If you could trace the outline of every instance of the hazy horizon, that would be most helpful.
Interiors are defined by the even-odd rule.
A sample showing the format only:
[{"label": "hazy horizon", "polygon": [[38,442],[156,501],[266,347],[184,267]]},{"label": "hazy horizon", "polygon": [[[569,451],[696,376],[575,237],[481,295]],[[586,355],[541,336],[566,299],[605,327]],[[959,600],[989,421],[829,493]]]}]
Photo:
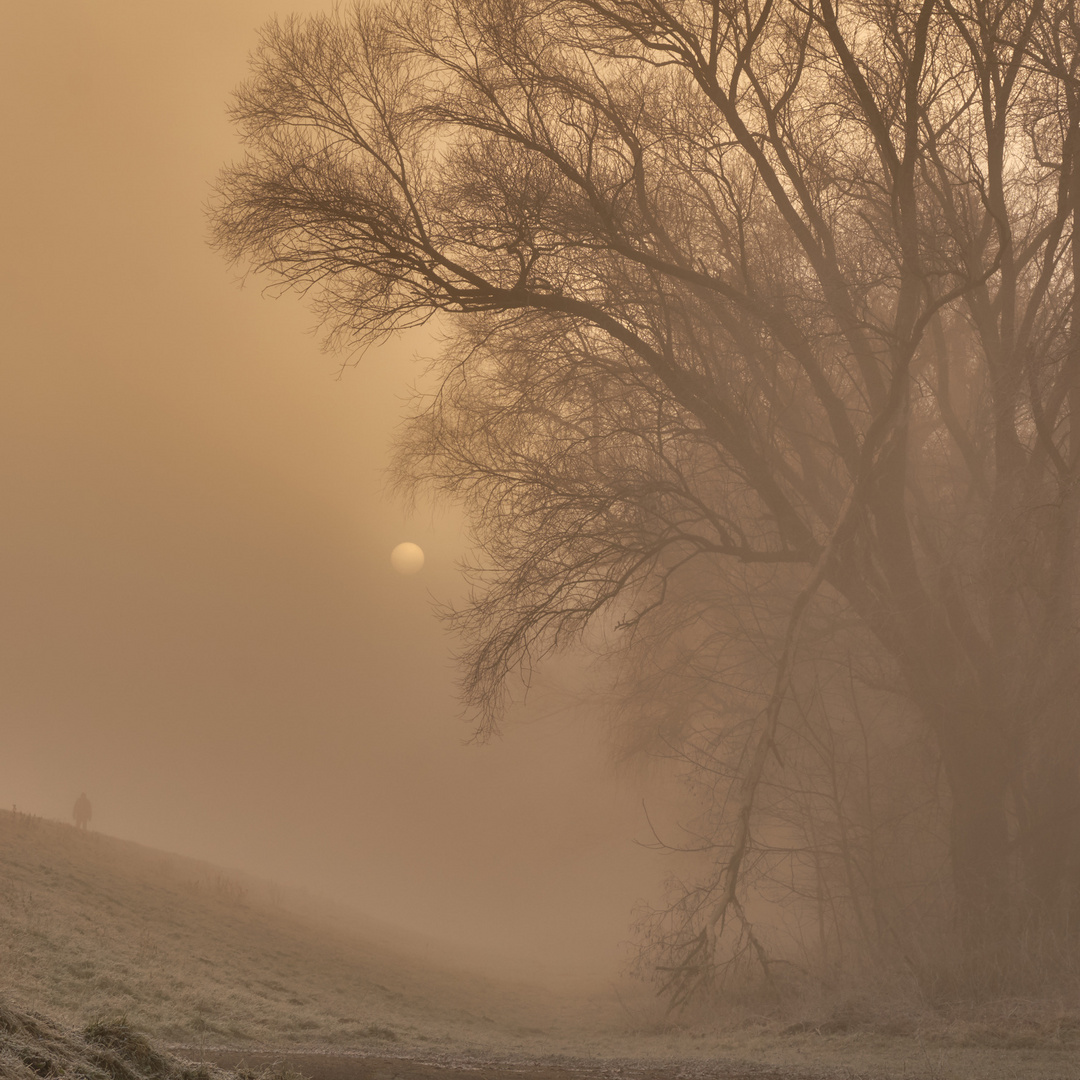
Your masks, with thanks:
[{"label": "hazy horizon", "polygon": [[[242,153],[225,111],[261,25],[272,15],[326,9],[320,2],[196,4],[169,10],[123,0],[65,0],[57,6],[8,8],[3,36],[7,145],[20,148],[4,182],[6,348],[1,487],[9,524],[3,535],[3,651],[0,705],[7,752],[0,763],[0,804],[66,821],[81,790],[93,801],[93,829],[312,889],[406,928],[583,968],[618,964],[635,900],[655,894],[664,859],[634,842],[649,839],[637,780],[616,775],[599,729],[539,690],[490,746],[468,745],[454,690],[453,644],[433,617],[430,601],[451,599],[463,589],[454,565],[466,544],[458,517],[421,508],[411,516],[387,493],[384,469],[423,335],[389,344],[341,373],[342,357],[323,353],[303,304],[263,298],[259,280],[238,289],[235,274],[206,244],[205,200],[219,167]],[[393,572],[389,551],[406,539],[422,545],[427,565],[412,578]]]}]

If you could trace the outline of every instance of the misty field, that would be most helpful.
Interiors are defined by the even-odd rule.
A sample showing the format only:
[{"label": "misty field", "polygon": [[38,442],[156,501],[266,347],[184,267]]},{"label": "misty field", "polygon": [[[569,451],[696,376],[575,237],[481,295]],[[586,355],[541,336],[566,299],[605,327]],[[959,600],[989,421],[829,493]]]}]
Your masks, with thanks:
[{"label": "misty field", "polygon": [[12,1008],[37,1010],[76,1029],[121,1020],[141,1036],[196,1059],[231,1050],[261,1063],[289,1053],[338,1053],[360,1062],[397,1061],[396,1074],[435,1066],[522,1070],[618,1071],[630,1074],[735,1076],[766,1066],[783,1076],[1080,1077],[1080,1012],[1073,1003],[1001,1001],[980,1008],[929,1009],[899,995],[872,1000],[870,987],[785,1003],[760,998],[715,1016],[668,1016],[651,995],[633,984],[538,986],[524,970],[517,979],[476,970],[438,945],[220,868],[32,816],[0,811],[0,994]]},{"label": "misty field", "polygon": [[421,941],[409,952],[376,925],[351,933],[343,918],[297,911],[297,896],[286,906],[282,892],[200,863],[25,815],[0,813],[0,847],[4,871],[0,894],[4,962],[3,989],[14,999],[81,1023],[119,1014],[160,1039],[195,1045],[352,1045],[439,1042],[467,1043],[495,1031],[494,1009],[506,1030],[514,1031],[512,1015],[553,1009],[553,999],[531,1001],[527,1011],[512,988],[431,962]]}]

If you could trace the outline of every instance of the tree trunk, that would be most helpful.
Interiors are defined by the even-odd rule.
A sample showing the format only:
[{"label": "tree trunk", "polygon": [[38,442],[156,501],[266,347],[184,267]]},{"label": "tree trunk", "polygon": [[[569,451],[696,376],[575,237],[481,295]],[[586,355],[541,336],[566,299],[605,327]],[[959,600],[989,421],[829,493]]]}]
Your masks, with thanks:
[{"label": "tree trunk", "polygon": [[1061,945],[1080,934],[1080,766],[1080,757],[1075,738],[1058,740],[1044,750],[1039,761],[1026,778],[1025,815],[1020,834],[1027,895],[1037,926]]},{"label": "tree trunk", "polygon": [[985,717],[985,724],[977,724],[969,714],[955,717],[942,731],[942,753],[951,795],[951,850],[958,923],[964,955],[971,973],[984,982],[1001,973],[1016,922],[1009,866],[1010,846],[1007,804],[1012,768],[995,718]]}]

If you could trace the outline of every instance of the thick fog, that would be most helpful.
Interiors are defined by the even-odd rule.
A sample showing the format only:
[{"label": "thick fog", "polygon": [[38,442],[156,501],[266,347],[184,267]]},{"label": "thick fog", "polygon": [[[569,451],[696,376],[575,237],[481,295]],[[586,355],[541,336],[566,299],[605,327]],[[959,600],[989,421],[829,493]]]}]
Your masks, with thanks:
[{"label": "thick fog", "polygon": [[[452,644],[432,615],[431,598],[450,599],[461,589],[455,566],[465,540],[453,511],[407,513],[387,493],[383,469],[423,336],[391,343],[339,375],[340,357],[321,353],[310,313],[299,302],[265,299],[258,280],[238,289],[235,273],[206,246],[205,199],[218,167],[240,153],[225,112],[259,25],[276,12],[316,10],[311,0],[202,0],[171,6],[126,0],[8,5],[0,38],[4,98],[4,330],[0,484],[3,504],[0,681],[0,804],[67,821],[81,790],[92,800],[94,829],[308,887],[427,934],[574,967],[615,966],[636,898],[654,892],[664,861],[633,842],[648,836],[638,783],[615,775],[599,730],[542,687],[493,745],[468,745],[455,698]],[[427,565],[413,577],[394,572],[389,551],[406,539],[424,547]]]}]

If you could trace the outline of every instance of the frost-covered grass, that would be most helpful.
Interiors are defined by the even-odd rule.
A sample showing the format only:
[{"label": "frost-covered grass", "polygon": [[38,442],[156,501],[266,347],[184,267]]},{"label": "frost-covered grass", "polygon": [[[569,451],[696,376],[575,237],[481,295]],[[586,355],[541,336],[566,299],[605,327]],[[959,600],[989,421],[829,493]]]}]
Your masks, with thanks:
[{"label": "frost-covered grass", "polygon": [[[672,1018],[642,986],[565,991],[492,977],[453,963],[433,945],[345,913],[321,909],[272,886],[215,867],[31,816],[0,811],[0,1006],[47,1013],[75,1032],[106,1031],[115,1023],[158,1046],[184,1047],[191,1057],[216,1046],[243,1049],[336,1048],[438,1061],[551,1064],[603,1060],[630,1074],[715,1078],[752,1066],[779,1068],[784,1076],[931,1077],[945,1080],[1080,1079],[1080,1000],[1010,1000],[971,1005],[921,1002],[902,987],[869,983],[778,1000],[762,995]],[[0,1029],[0,1050],[12,1042]]]},{"label": "frost-covered grass", "polygon": [[125,1015],[135,1027],[169,1042],[197,1045],[359,1045],[449,1038],[460,1044],[499,1027],[495,1014],[510,1027],[522,992],[475,974],[432,963],[379,927],[330,920],[292,909],[282,891],[206,865],[51,821],[0,811],[0,994],[80,1026],[108,1016]]}]

